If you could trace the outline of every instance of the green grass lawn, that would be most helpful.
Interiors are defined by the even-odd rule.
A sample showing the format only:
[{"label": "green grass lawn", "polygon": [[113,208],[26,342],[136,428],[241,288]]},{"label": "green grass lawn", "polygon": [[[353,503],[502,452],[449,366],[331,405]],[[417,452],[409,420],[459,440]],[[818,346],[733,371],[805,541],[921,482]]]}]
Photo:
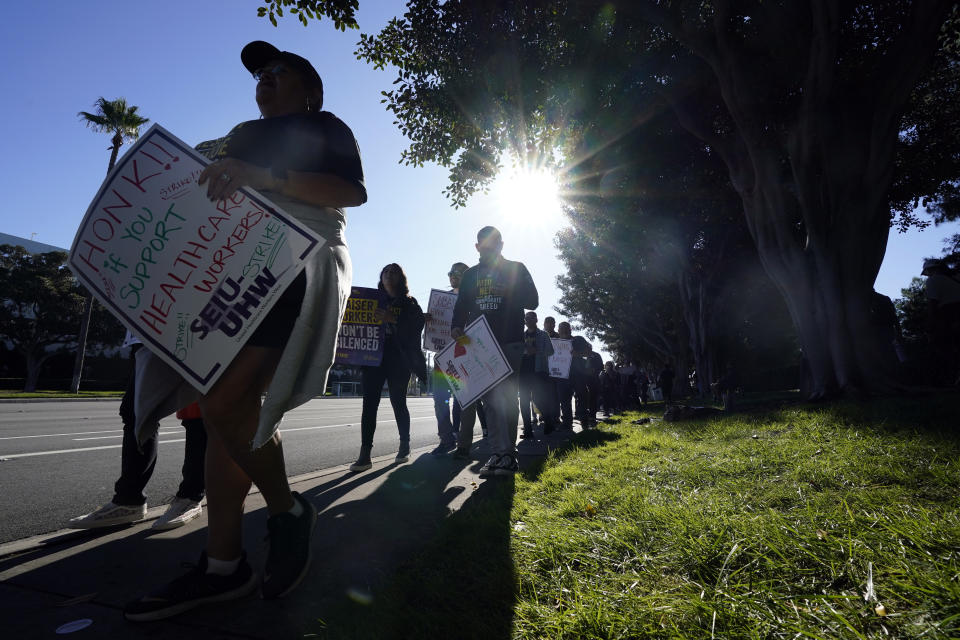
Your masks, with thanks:
[{"label": "green grass lawn", "polygon": [[959,395],[875,400],[859,404],[795,405],[685,422],[632,425],[637,413],[575,437],[571,445],[511,480],[484,483],[472,500],[441,525],[437,539],[378,590],[373,603],[349,602],[327,619],[319,634],[331,637],[412,638],[960,638],[960,447],[957,436]]}]

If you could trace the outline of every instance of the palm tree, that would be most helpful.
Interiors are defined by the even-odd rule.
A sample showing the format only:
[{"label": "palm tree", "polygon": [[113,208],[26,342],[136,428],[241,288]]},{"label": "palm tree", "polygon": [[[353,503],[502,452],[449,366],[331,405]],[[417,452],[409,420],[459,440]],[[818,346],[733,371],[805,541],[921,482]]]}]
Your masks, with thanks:
[{"label": "palm tree", "polygon": [[[138,140],[140,127],[150,121],[137,114],[138,106],[128,106],[124,97],[109,101],[101,96],[94,105],[96,109],[95,114],[83,111],[77,113],[83,123],[94,131],[106,133],[112,136],[110,149],[111,153],[107,170],[108,175],[113,168],[123,142]],[[93,300],[92,295],[88,293],[85,302],[80,330],[71,388],[72,393],[78,393],[82,370]]]}]

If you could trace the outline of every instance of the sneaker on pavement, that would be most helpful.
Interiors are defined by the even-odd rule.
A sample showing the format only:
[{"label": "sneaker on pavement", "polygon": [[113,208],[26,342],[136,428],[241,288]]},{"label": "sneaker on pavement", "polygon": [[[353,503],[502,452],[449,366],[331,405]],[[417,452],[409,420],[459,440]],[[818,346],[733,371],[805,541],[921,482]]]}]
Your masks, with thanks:
[{"label": "sneaker on pavement", "polygon": [[293,498],[303,506],[303,513],[298,517],[288,513],[282,513],[269,517],[267,523],[268,529],[269,551],[264,570],[262,586],[262,598],[267,599],[279,598],[293,590],[301,581],[306,574],[311,560],[311,538],[317,517],[317,509],[297,492],[292,492]]},{"label": "sneaker on pavement", "polygon": [[493,454],[481,468],[479,472],[480,477],[485,478],[495,475],[495,469],[497,466],[501,457],[499,454]]},{"label": "sneaker on pavement", "polygon": [[241,556],[240,564],[235,572],[230,576],[207,574],[207,556],[205,550],[201,555],[200,562],[188,572],[152,593],[126,605],[124,609],[124,616],[127,620],[141,622],[165,619],[206,603],[234,600],[245,596],[253,592],[257,585],[256,575],[247,561],[245,551]]},{"label": "sneaker on pavement", "polygon": [[171,503],[164,514],[155,521],[151,529],[158,531],[164,531],[174,529],[180,527],[202,515],[202,507],[200,503],[189,498],[176,497]]},{"label": "sneaker on pavement", "polygon": [[404,463],[409,460],[410,452],[410,446],[409,441],[401,441],[400,443],[395,461],[397,463]]},{"label": "sneaker on pavement", "polygon": [[452,454],[453,459],[458,460],[471,460],[470,451],[470,447],[456,447]]},{"label": "sneaker on pavement", "polygon": [[147,512],[147,505],[117,505],[111,501],[93,512],[70,520],[68,524],[70,528],[79,529],[91,529],[132,523],[145,519]]},{"label": "sneaker on pavement", "polygon": [[356,462],[349,466],[349,470],[352,472],[358,472],[367,470],[372,467],[371,456],[371,450],[365,447],[361,447],[361,451]]},{"label": "sneaker on pavement", "polygon": [[493,469],[493,475],[498,476],[507,476],[516,474],[518,470],[518,462],[516,457],[511,455],[502,455],[496,466]]}]

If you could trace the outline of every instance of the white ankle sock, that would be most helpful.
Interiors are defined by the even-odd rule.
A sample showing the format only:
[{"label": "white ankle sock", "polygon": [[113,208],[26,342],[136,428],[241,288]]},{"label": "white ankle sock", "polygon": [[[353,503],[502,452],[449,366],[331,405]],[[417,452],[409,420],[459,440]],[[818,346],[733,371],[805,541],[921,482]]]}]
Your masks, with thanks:
[{"label": "white ankle sock", "polygon": [[299,517],[304,511],[302,504],[294,497],[294,504],[292,508],[287,512],[295,517]]},{"label": "white ankle sock", "polygon": [[236,572],[241,560],[241,556],[233,560],[220,560],[208,557],[207,560],[208,565],[206,571],[207,574],[211,574],[227,576],[231,575]]}]

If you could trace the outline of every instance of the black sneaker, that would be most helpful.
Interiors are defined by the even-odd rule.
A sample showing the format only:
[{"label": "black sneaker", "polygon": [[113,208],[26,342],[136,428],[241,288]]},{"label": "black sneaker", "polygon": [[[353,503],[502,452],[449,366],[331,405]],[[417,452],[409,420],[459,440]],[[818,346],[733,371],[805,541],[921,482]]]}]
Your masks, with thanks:
[{"label": "black sneaker", "polygon": [[400,441],[400,442],[397,454],[395,461],[397,463],[404,463],[409,460],[410,450],[410,446],[409,441],[404,441]]},{"label": "black sneaker", "polygon": [[349,466],[349,470],[352,472],[358,472],[367,470],[372,467],[371,454],[371,448],[362,446],[360,453],[356,462]]},{"label": "black sneaker", "polygon": [[507,476],[516,474],[518,470],[518,461],[516,456],[506,454],[501,456],[497,464],[492,470],[493,475],[498,476]]},{"label": "black sneaker", "polygon": [[238,568],[232,575],[226,576],[206,573],[207,567],[207,555],[204,550],[197,565],[193,565],[190,572],[176,579],[152,593],[126,605],[124,609],[124,616],[127,620],[141,622],[161,620],[181,613],[203,604],[237,599],[252,593],[256,588],[257,582],[256,577],[243,552]]},{"label": "black sneaker", "polygon": [[503,455],[497,454],[493,454],[488,458],[487,462],[483,465],[479,471],[479,476],[482,478],[487,478],[495,475],[495,470]]},{"label": "black sneaker", "polygon": [[262,582],[262,598],[267,599],[279,598],[293,590],[301,581],[306,574],[311,560],[311,536],[317,517],[317,510],[312,504],[300,496],[299,492],[292,492],[293,498],[303,506],[303,512],[298,518],[289,513],[283,513],[272,516],[267,520],[269,549]]},{"label": "black sneaker", "polygon": [[456,447],[452,454],[453,459],[458,460],[471,460],[470,451],[470,447]]},{"label": "black sneaker", "polygon": [[529,431],[525,431],[521,434],[520,439],[523,440],[532,439],[534,438],[534,434]]}]

